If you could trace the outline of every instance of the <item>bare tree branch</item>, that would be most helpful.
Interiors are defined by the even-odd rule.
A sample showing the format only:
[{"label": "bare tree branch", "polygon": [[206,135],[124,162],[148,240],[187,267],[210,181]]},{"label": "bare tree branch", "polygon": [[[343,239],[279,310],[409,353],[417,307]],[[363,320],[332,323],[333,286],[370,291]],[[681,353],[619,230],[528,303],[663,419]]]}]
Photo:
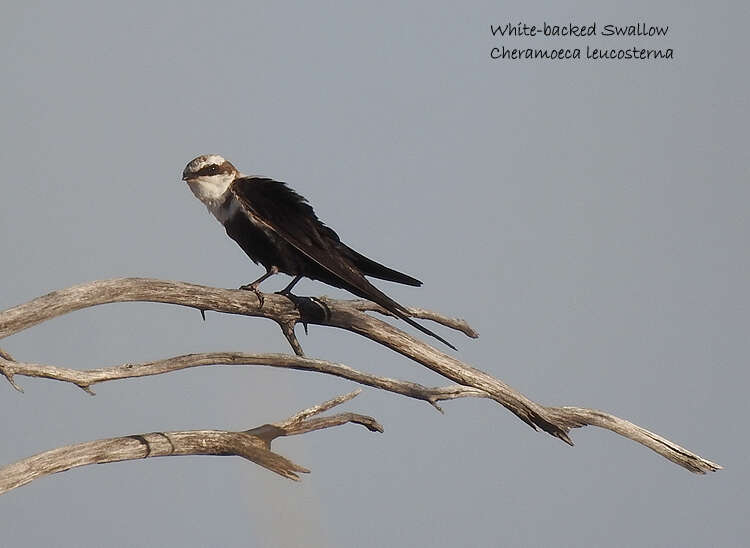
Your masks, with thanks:
[{"label": "bare tree branch", "polygon": [[[610,430],[644,445],[691,471],[699,473],[718,470],[720,466],[629,422],[600,411],[573,407],[549,407],[536,403],[503,382],[480,370],[472,367],[381,320],[364,313],[362,301],[346,301],[323,298],[313,299],[326,307],[326,313],[302,318],[298,306],[283,295],[266,294],[261,308],[257,296],[251,292],[213,288],[192,284],[141,278],[122,278],[92,282],[53,292],[0,313],[0,339],[52,318],[76,310],[104,303],[142,301],[169,303],[205,310],[269,318],[283,326],[305,323],[330,326],[348,330],[373,340],[419,363],[456,383],[482,391],[536,429],[541,429],[571,445],[570,429],[586,425],[592,425]],[[426,317],[472,336],[473,330],[465,329],[461,321],[447,319],[440,315],[419,310]],[[298,341],[296,347],[287,330],[285,334],[297,353],[301,353]],[[1,370],[7,373],[7,365]]]},{"label": "bare tree branch", "polygon": [[209,430],[158,432],[125,436],[81,443],[46,451],[0,468],[0,494],[26,484],[38,478],[80,466],[164,456],[197,455],[240,456],[289,479],[299,480],[298,473],[309,473],[307,469],[270,450],[271,441],[277,437],[296,435],[350,423],[360,424],[372,431],[383,432],[382,427],[371,417],[350,413],[345,413],[326,417],[310,418],[358,395],[357,391],[313,407],[275,424],[265,425],[242,432],[236,432]]},{"label": "bare tree branch", "polygon": [[[457,318],[451,318],[435,312],[421,308],[409,307],[408,311],[413,318],[426,319],[461,332],[470,338],[477,339],[479,335],[465,320]],[[381,306],[373,302],[361,299],[349,301],[350,306],[361,311],[374,311],[390,317],[396,317]]]},{"label": "bare tree branch", "polygon": [[662,456],[694,473],[703,474],[710,471],[716,471],[723,468],[722,466],[703,458],[696,454],[667,439],[626,420],[599,410],[566,406],[564,407],[549,407],[550,412],[554,415],[559,414],[562,420],[582,426],[588,425],[595,426],[609,430],[643,445],[651,449]]},{"label": "bare tree branch", "polygon": [[[489,397],[485,392],[473,388],[457,385],[442,387],[426,387],[417,383],[377,376],[359,371],[343,364],[286,354],[252,354],[237,352],[215,352],[183,355],[144,363],[128,363],[111,367],[86,370],[69,369],[50,365],[12,361],[4,358],[0,355],[0,371],[11,378],[17,375],[31,377],[44,378],[71,383],[93,395],[91,387],[96,384],[116,380],[163,374],[193,367],[217,365],[253,365],[266,366],[324,373],[428,402],[441,412],[438,401],[467,397]],[[14,388],[21,389],[14,382]]]}]

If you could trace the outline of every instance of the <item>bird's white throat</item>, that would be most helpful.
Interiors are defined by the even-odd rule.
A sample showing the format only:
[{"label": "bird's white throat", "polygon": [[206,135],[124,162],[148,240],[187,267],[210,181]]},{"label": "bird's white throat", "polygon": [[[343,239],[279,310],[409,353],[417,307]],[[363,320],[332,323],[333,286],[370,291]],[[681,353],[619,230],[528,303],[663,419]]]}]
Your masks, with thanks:
[{"label": "bird's white throat", "polygon": [[226,193],[234,178],[232,175],[214,175],[199,177],[187,181],[190,188],[193,193],[201,202],[205,204],[210,212],[219,218],[219,210],[226,197]]}]

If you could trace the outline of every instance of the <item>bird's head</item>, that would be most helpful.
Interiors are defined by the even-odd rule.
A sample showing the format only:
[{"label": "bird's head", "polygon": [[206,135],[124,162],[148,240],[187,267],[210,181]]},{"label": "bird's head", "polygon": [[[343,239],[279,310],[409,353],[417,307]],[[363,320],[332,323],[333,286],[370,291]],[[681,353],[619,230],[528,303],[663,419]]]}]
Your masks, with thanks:
[{"label": "bird's head", "polygon": [[221,156],[216,154],[200,155],[188,163],[183,172],[182,180],[187,182],[195,196],[207,205],[217,201],[224,193],[232,182],[240,175],[237,169],[228,161]]},{"label": "bird's head", "polygon": [[237,176],[238,172],[232,164],[221,156],[217,154],[200,155],[189,162],[183,171],[182,179],[187,182],[201,178],[224,177],[230,176],[233,180]]}]

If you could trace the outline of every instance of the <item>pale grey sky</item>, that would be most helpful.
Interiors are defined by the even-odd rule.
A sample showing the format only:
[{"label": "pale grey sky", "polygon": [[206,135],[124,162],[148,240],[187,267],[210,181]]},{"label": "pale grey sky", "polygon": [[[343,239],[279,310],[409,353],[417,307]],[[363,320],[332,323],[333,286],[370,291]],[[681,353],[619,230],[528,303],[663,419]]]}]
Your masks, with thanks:
[{"label": "pale grey sky", "polygon": [[[354,248],[425,281],[423,289],[378,284],[400,302],[465,317],[482,333],[476,342],[442,330],[459,348],[458,355],[544,403],[602,408],[654,430],[727,467],[707,477],[694,476],[633,443],[594,428],[574,431],[575,449],[530,429],[495,403],[484,401],[448,401],[444,417],[425,404],[368,389],[346,408],[378,417],[386,431],[379,436],[352,426],[276,442],[275,449],[313,471],[296,484],[235,458],[184,457],[89,467],[49,477],[0,497],[3,546],[44,546],[743,546],[748,536],[747,400],[750,310],[748,236],[748,6],[738,3],[494,2],[276,3],[6,3],[0,23],[0,161],[3,167],[0,205],[1,309],[86,280],[136,275],[235,287],[260,274],[179,179],[184,165],[198,153],[221,152],[243,171],[284,179],[311,201],[319,215]],[[168,376],[100,385],[94,398],[71,386],[22,378],[25,395],[0,386],[1,463],[72,442],[156,430],[207,428],[241,429],[272,421],[352,388],[350,383],[310,374],[237,367],[193,370]],[[153,304],[119,304],[74,313],[1,341],[17,359],[88,368],[199,351],[289,351],[283,338],[271,322],[210,314],[204,324],[196,311]],[[491,61],[491,25],[518,21],[670,25],[666,38],[508,39],[509,47],[641,46],[675,49],[672,61],[589,62]],[[373,372],[435,385],[444,381],[413,363],[348,334],[314,327],[301,341],[307,353]],[[304,282],[299,293],[344,295],[317,283]],[[263,288],[275,290],[289,281],[281,277]]]}]

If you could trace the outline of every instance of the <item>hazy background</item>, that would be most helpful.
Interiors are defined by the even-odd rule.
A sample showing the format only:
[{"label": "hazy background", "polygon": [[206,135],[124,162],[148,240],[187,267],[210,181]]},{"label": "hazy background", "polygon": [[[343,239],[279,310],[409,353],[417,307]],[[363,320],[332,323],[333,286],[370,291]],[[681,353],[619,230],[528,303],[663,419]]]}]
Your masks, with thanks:
[{"label": "hazy background", "polygon": [[[748,542],[748,444],[746,432],[750,309],[748,286],[748,7],[736,1],[687,6],[684,2],[495,3],[456,3],[132,3],[120,5],[5,2],[0,26],[0,166],[0,309],[83,281],[122,276],[148,276],[236,288],[261,274],[178,179],[185,164],[197,154],[219,151],[244,171],[283,179],[312,201],[319,215],[356,249],[424,280],[423,289],[377,284],[399,301],[467,318],[482,335],[476,342],[438,327],[459,349],[459,357],[497,376],[542,403],[598,407],[635,421],[727,467],[707,477],[694,476],[642,447],[599,429],[574,430],[575,449],[529,428],[498,405],[485,401],[447,401],[443,417],[426,404],[369,389],[346,408],[375,416],[386,427],[383,436],[350,426],[275,442],[274,449],[313,471],[296,484],[237,458],[184,457],[93,466],[49,477],[0,497],[2,546],[719,546],[740,546]],[[68,443],[144,431],[205,428],[242,429],[277,420],[354,387],[351,383],[313,374],[226,366],[100,385],[95,398],[70,385],[19,378],[25,395],[0,385],[1,464]],[[0,346],[21,360],[89,368],[201,351],[290,351],[278,328],[266,321],[208,313],[205,324],[195,310],[155,304],[117,304],[74,313],[1,341]],[[674,47],[675,60],[603,62],[491,61],[493,45],[555,47],[557,39],[493,39],[489,25],[518,21],[670,25],[666,39],[576,39],[559,45]],[[300,340],[309,356],[336,360],[370,372],[436,385],[445,381],[417,365],[348,333],[316,327]],[[344,295],[320,284],[305,281],[298,293]],[[281,275],[263,289],[278,290],[289,281]]]}]

